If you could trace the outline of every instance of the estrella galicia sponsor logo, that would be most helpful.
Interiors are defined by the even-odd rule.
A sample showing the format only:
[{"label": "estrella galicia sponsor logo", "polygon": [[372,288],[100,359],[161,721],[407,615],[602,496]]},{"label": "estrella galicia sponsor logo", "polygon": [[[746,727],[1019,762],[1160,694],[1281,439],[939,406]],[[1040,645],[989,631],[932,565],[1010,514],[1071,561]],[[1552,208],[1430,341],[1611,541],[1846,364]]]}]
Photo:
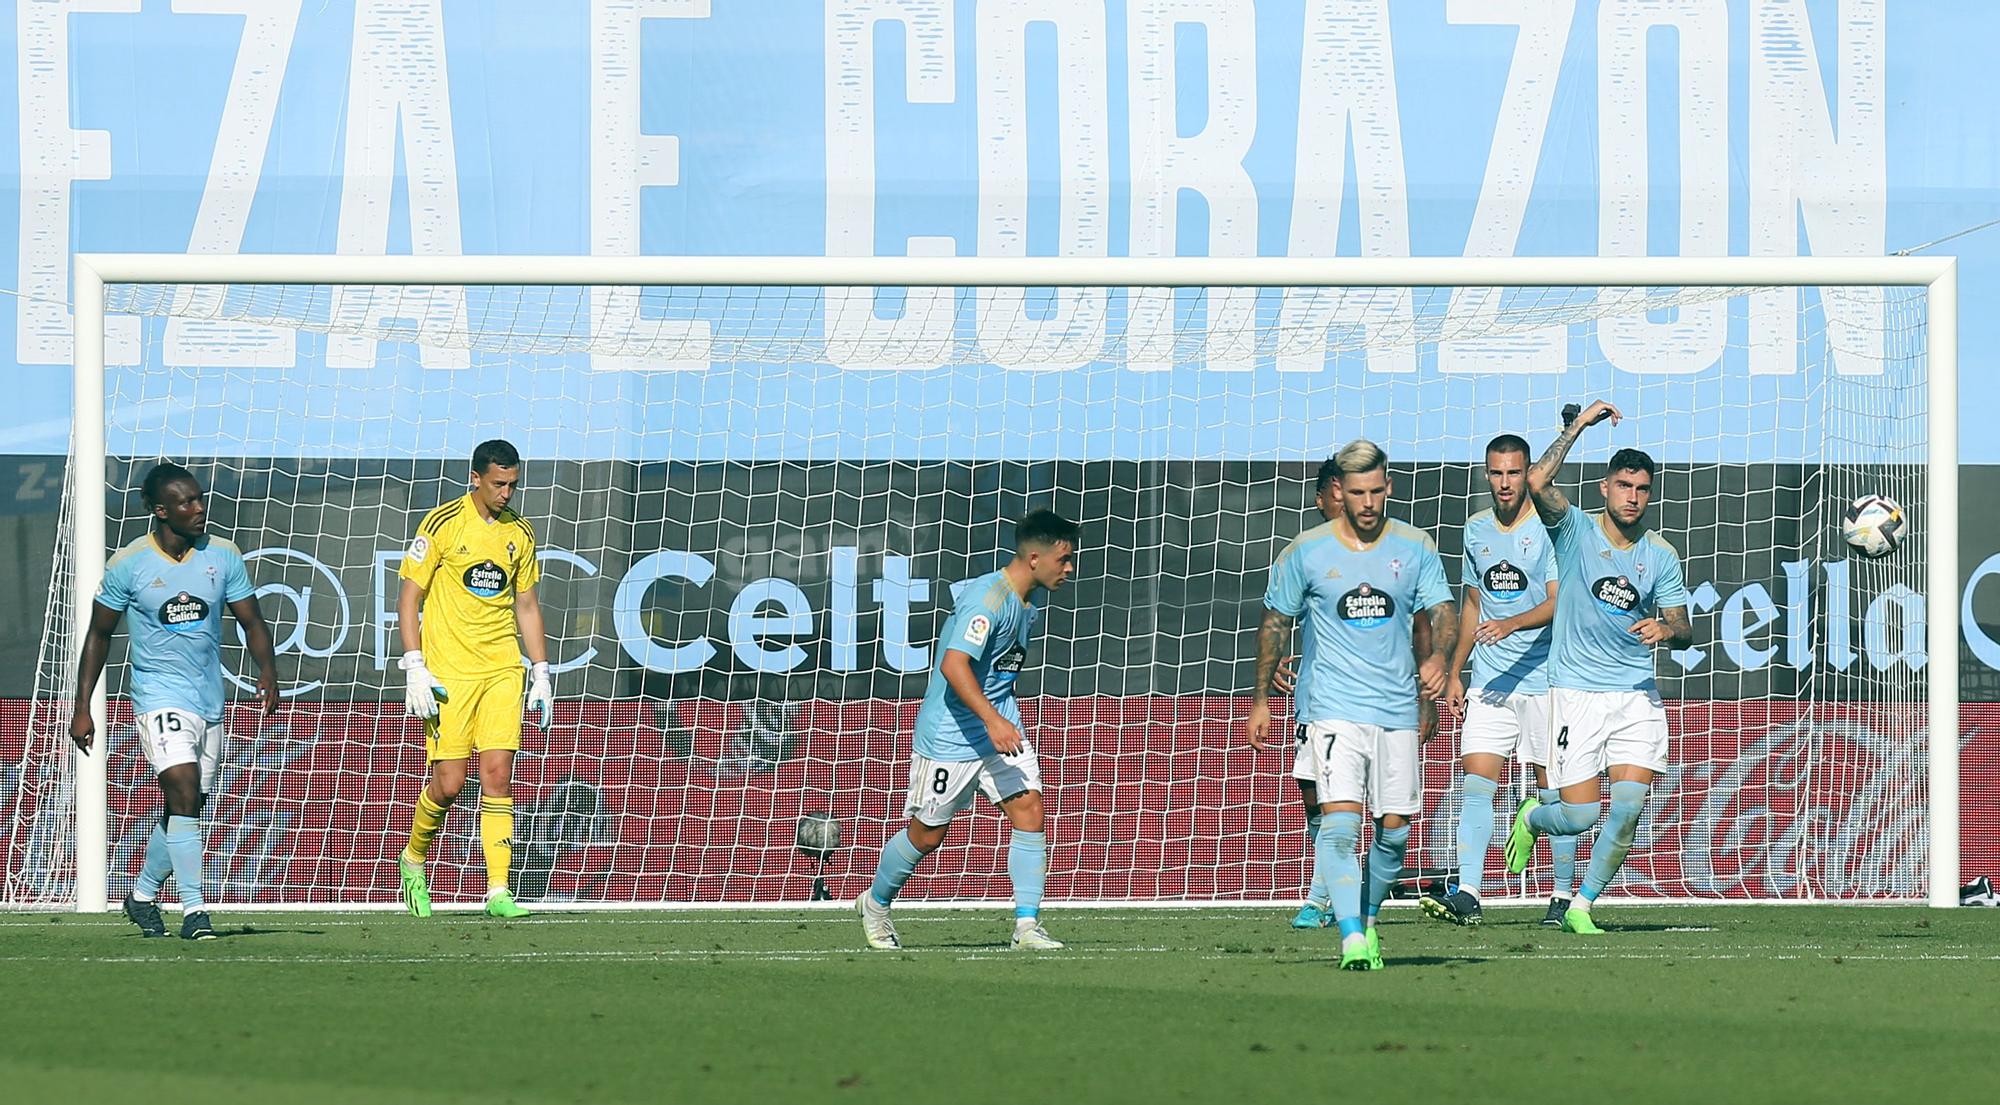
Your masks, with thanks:
[{"label": "estrella galicia sponsor logo", "polygon": [[1628,577],[1627,576],[1603,577],[1592,583],[1591,593],[1599,603],[1609,611],[1621,615],[1631,614],[1639,603],[1639,593]]},{"label": "estrella galicia sponsor logo", "polygon": [[1525,572],[1505,559],[1486,568],[1481,587],[1489,594],[1503,598],[1509,598],[1525,592],[1527,588]]},{"label": "estrella galicia sponsor logo", "polygon": [[1386,624],[1396,611],[1392,596],[1363,583],[1340,597],[1337,604],[1338,613],[1342,620],[1357,628],[1370,629]]},{"label": "estrella galicia sponsor logo", "polygon": [[1018,674],[1024,666],[1027,650],[1018,644],[1008,649],[995,659],[993,666],[995,672],[1010,674]]},{"label": "estrella galicia sponsor logo", "polygon": [[158,612],[159,623],[165,628],[178,632],[192,632],[208,620],[211,607],[205,600],[186,591],[181,591],[163,603]]},{"label": "estrella galicia sponsor logo", "polygon": [[505,590],[508,580],[505,570],[499,565],[489,559],[475,564],[467,568],[463,576],[464,584],[472,594],[482,597],[495,597]]}]

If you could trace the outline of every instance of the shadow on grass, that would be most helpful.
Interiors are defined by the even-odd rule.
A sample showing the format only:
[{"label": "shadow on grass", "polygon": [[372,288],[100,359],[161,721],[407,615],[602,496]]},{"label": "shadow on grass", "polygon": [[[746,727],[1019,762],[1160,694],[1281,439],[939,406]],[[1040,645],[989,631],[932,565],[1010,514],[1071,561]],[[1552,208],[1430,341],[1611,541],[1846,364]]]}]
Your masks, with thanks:
[{"label": "shadow on grass", "polygon": [[[1486,964],[1496,957],[1481,955],[1405,955],[1389,954],[1384,956],[1385,970],[1407,966],[1416,967],[1430,967]],[[1269,957],[1262,961],[1282,966],[1319,967],[1338,969],[1339,958],[1337,953],[1331,956],[1285,957]]]},{"label": "shadow on grass", "polygon": [[230,939],[275,936],[328,936],[327,930],[307,928],[262,928],[246,925],[232,928],[217,927],[216,931],[218,939]]}]

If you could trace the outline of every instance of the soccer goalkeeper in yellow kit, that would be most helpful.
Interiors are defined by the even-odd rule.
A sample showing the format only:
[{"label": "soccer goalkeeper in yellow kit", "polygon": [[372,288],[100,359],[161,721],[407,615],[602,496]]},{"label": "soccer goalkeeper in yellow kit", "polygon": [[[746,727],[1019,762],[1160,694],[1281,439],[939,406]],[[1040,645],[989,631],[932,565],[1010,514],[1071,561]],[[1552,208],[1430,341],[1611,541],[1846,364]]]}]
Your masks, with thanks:
[{"label": "soccer goalkeeper in yellow kit", "polygon": [[533,528],[508,505],[519,482],[521,462],[517,450],[505,440],[489,440],[475,447],[468,494],[431,511],[423,520],[402,561],[398,608],[408,711],[425,723],[430,778],[418,797],[409,843],[399,858],[402,898],[413,916],[428,917],[432,911],[424,868],[431,843],[466,779],[470,756],[479,756],[481,838],[488,877],[485,913],[505,919],[527,915],[508,889],[515,807],[511,795],[511,769],[520,745],[523,715],[523,651],[531,665],[526,704],[546,731],[553,703],[542,613],[534,590],[540,577]]}]

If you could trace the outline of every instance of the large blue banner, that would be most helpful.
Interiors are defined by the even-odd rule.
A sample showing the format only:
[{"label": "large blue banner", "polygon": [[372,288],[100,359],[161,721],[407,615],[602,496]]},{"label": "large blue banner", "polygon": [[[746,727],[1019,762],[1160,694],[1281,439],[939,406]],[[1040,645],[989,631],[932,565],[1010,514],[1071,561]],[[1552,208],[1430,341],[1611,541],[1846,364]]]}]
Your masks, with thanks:
[{"label": "large blue banner", "polygon": [[[599,0],[583,3],[20,0],[14,25],[16,143],[0,143],[0,173],[20,216],[0,226],[20,297],[0,305],[0,344],[16,361],[0,451],[63,452],[69,421],[68,259],[74,251],[656,254],[1239,256],[1885,254],[2000,216],[1987,44],[2000,39],[2000,7],[1966,0],[1889,5],[1885,0],[1145,0]],[[1042,456],[1298,457],[1364,430],[1389,441],[1482,439],[1522,404],[1586,390],[1656,396],[1657,422],[1636,429],[1673,461],[1832,460],[1806,428],[1819,371],[1872,388],[1908,340],[1896,306],[1776,293],[1591,326],[1336,356],[1306,367],[1196,351],[1108,373],[1036,374],[1034,434],[957,438],[920,423],[866,418],[880,398],[948,403],[1001,369],[898,371],[864,339],[838,362],[704,380],[726,370],[600,354],[564,358],[562,394],[640,403],[665,397],[771,395],[790,371],[825,423],[719,436],[686,404],[675,423],[586,435],[547,430],[527,446],[539,456],[823,457]],[[251,372],[252,390],[380,402],[458,370],[453,356],[241,326],[171,326],[114,318],[110,359]],[[1964,460],[2000,463],[2000,438],[1970,432],[2000,396],[1993,360],[2000,320],[1980,309],[2000,279],[2000,230],[1945,245],[1962,256]],[[508,418],[502,396],[463,418],[465,441],[409,440],[380,418],[327,450],[375,457],[455,452]],[[633,297],[599,293],[590,323],[646,347],[704,320],[651,314]],[[977,342],[1086,304],[959,304],[955,320]],[[827,339],[904,334],[925,320],[893,303],[859,317],[817,320]],[[1186,432],[1131,441],[1107,398],[1177,403],[1152,418]],[[189,453],[229,453],[244,436],[223,417],[178,440]],[[113,411],[113,452],[144,446],[142,414]],[[1220,428],[1266,422],[1274,393],[1295,430],[1236,435]],[[1250,317],[1284,322],[1288,305],[1267,298]],[[1368,312],[1318,325],[1395,323]],[[1456,412],[1449,428],[1413,423],[1435,411]]]}]

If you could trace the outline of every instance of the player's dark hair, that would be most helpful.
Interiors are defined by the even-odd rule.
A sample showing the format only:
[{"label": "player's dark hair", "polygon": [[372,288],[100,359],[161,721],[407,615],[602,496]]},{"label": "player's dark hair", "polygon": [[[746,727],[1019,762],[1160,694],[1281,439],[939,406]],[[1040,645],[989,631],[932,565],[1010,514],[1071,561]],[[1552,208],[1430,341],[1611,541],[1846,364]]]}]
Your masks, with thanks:
[{"label": "player's dark hair", "polygon": [[1517,452],[1532,459],[1532,454],[1528,442],[1520,436],[1512,433],[1504,433],[1492,439],[1486,447],[1486,454],[1500,453],[1505,454]]},{"label": "player's dark hair", "polygon": [[194,483],[199,488],[199,482],[190,470],[176,463],[164,462],[154,466],[143,480],[141,491],[144,504],[149,511],[161,504],[160,499],[165,487],[172,483],[184,480]]},{"label": "player's dark hair", "polygon": [[1656,475],[1655,464],[1652,458],[1643,451],[1630,448],[1623,448],[1616,452],[1607,463],[1604,478],[1609,479],[1613,474],[1623,471],[1642,471],[1650,478]]},{"label": "player's dark hair", "polygon": [[1315,497],[1324,494],[1329,485],[1338,481],[1342,474],[1337,457],[1329,457],[1318,469],[1315,484]]},{"label": "player's dark hair", "polygon": [[1016,524],[1015,541],[1017,550],[1032,545],[1047,547],[1064,542],[1074,547],[1078,544],[1080,530],[1076,523],[1067,520],[1051,510],[1043,508],[1030,511],[1021,517]]},{"label": "player's dark hair", "polygon": [[520,466],[520,456],[515,446],[503,439],[491,439],[480,443],[473,452],[471,462],[472,472],[483,475],[488,467],[514,468]]}]

